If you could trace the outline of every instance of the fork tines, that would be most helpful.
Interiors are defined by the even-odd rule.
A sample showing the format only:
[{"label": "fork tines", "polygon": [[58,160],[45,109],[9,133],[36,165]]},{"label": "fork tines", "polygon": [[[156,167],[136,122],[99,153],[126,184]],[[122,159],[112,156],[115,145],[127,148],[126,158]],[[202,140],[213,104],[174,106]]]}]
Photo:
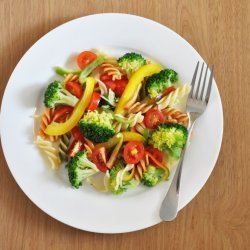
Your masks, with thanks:
[{"label": "fork tines", "polygon": [[[206,84],[207,75],[209,67],[210,66],[206,65],[205,74],[203,77],[204,62],[203,62],[201,67],[200,74],[198,81],[196,81],[196,79],[199,67],[199,61],[198,61],[196,66],[194,74],[192,80],[191,85],[192,87],[190,93],[190,98],[200,101],[204,101],[207,103],[208,103],[212,87],[213,77],[213,73],[214,67],[213,65],[211,66],[210,75],[208,82],[208,84]],[[207,89],[206,87],[207,85]],[[205,90],[206,88],[206,92]]]}]

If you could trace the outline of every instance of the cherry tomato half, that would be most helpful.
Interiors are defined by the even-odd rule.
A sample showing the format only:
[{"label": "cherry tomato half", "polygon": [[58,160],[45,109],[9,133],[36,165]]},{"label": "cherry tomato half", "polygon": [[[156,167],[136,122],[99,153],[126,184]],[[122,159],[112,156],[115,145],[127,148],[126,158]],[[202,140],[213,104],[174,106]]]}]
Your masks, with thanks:
[{"label": "cherry tomato half", "polygon": [[95,110],[98,108],[98,104],[99,104],[101,98],[101,94],[98,92],[93,92],[90,102],[90,104],[88,108],[88,110],[94,111]]},{"label": "cherry tomato half", "polygon": [[104,73],[100,75],[100,80],[104,82],[108,81],[112,81],[112,75],[109,75],[108,73]]},{"label": "cherry tomato half", "polygon": [[165,169],[168,167],[165,166],[160,162],[156,159],[155,158],[152,154],[147,151],[145,151],[145,154],[148,155],[149,158],[152,164],[156,167],[163,168],[161,169]]},{"label": "cherry tomato half", "polygon": [[77,62],[78,66],[82,69],[86,67],[86,66],[97,58],[97,55],[94,53],[90,51],[85,51],[81,53],[80,53],[77,58]]},{"label": "cherry tomato half", "polygon": [[73,107],[67,106],[60,106],[56,108],[52,116],[52,118],[51,122],[64,122],[66,120],[67,116],[71,114],[73,110]]},{"label": "cherry tomato half", "polygon": [[152,109],[148,111],[145,116],[144,122],[146,127],[150,129],[153,129],[158,128],[156,127],[164,122],[164,117],[162,113],[158,110],[154,109]]},{"label": "cherry tomato half", "polygon": [[100,80],[109,88],[114,91],[114,90],[116,86],[113,80],[112,81],[112,76],[108,75],[107,73],[103,73],[100,77]]},{"label": "cherry tomato half", "polygon": [[65,86],[66,90],[67,90],[73,95],[80,99],[82,97],[83,91],[82,87],[79,83],[75,82],[67,82]]},{"label": "cherry tomato half", "polygon": [[149,147],[151,148],[147,148],[145,151],[150,153],[158,162],[162,163],[163,161],[163,156],[164,158],[163,152],[162,152],[159,150],[153,147]]},{"label": "cherry tomato half", "polygon": [[112,76],[107,74],[108,73],[104,73],[100,76],[100,80],[104,82],[107,87],[114,91],[117,96],[121,96],[128,82],[128,80],[126,76],[124,76],[120,79],[114,80],[112,80]]},{"label": "cherry tomato half", "polygon": [[82,142],[83,144],[85,141],[85,140],[84,136],[81,132],[78,126],[75,126],[71,131],[72,135],[74,139]]},{"label": "cherry tomato half", "polygon": [[123,93],[125,89],[128,82],[128,79],[122,79],[118,80],[115,80],[115,87],[114,91],[116,95],[120,97]]},{"label": "cherry tomato half", "polygon": [[137,163],[141,160],[144,155],[144,147],[142,143],[137,141],[131,141],[126,144],[124,148],[124,160],[129,164],[135,164]]},{"label": "cherry tomato half", "polygon": [[107,168],[108,169],[106,165],[107,161],[107,152],[105,147],[100,147],[102,148],[97,148],[93,150],[93,152],[91,156],[93,162],[101,172],[106,172]]}]

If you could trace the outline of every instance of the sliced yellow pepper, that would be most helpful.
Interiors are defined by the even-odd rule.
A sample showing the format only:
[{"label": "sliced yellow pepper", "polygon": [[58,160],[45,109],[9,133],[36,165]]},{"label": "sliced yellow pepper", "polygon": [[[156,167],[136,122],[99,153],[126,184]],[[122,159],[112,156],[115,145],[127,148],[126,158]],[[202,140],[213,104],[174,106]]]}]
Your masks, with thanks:
[{"label": "sliced yellow pepper", "polygon": [[[135,132],[122,132],[124,142],[129,141],[139,141],[144,142],[144,140],[145,140],[143,136]],[[106,142],[102,143],[96,145],[97,148],[104,147],[108,149],[112,148],[113,147],[120,141],[119,134],[117,134]]]},{"label": "sliced yellow pepper", "polygon": [[145,140],[145,138],[141,135],[140,134],[135,132],[131,132],[127,131],[128,132],[122,132],[123,136],[123,140],[126,141],[137,141],[144,142]]},{"label": "sliced yellow pepper", "polygon": [[134,176],[135,171],[135,167],[134,166],[131,172],[132,173],[128,173],[126,172],[123,177],[123,181],[130,181]]},{"label": "sliced yellow pepper", "polygon": [[143,66],[136,71],[131,77],[119,101],[114,112],[116,113],[114,114],[123,114],[124,112],[124,108],[125,106],[133,97],[138,87],[141,83],[145,77],[151,76],[153,74],[160,72],[162,68],[160,65],[156,64],[150,64]]},{"label": "sliced yellow pepper", "polygon": [[64,134],[68,132],[75,126],[76,126],[79,121],[84,113],[90,102],[93,91],[94,90],[95,80],[93,77],[88,77],[86,80],[86,87],[84,93],[82,97],[75,107],[70,117],[67,121],[63,123],[59,123],[53,122],[47,126],[46,130],[45,128],[45,133],[49,135],[56,136]]}]

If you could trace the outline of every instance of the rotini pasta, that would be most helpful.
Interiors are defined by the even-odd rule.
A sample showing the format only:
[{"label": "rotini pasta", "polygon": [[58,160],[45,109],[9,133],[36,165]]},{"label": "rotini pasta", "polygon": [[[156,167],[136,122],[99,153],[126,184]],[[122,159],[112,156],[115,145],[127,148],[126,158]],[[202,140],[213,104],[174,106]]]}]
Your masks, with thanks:
[{"label": "rotini pasta", "polygon": [[146,128],[144,123],[142,121],[141,123],[137,123],[134,128],[135,128],[136,132],[137,132],[143,135],[144,133],[145,128]]},{"label": "rotini pasta", "polygon": [[143,173],[147,170],[147,167],[145,159],[141,159],[139,163],[135,166],[135,171],[134,176],[137,181],[141,181],[142,177],[143,177]]},{"label": "rotini pasta", "polygon": [[143,84],[139,84],[136,90],[135,91],[133,98],[125,105],[125,109],[130,109],[131,106],[135,103],[137,98],[142,85]]},{"label": "rotini pasta", "polygon": [[190,86],[186,84],[182,86],[177,88],[176,90],[172,92],[168,95],[164,97],[157,102],[158,108],[160,110],[164,109],[169,106],[170,107],[174,106],[174,105],[178,104],[179,101],[189,94],[190,90]]},{"label": "rotini pasta", "polygon": [[115,124],[114,125],[116,133],[127,130],[129,127],[131,128],[135,126],[139,123],[139,124],[143,122],[144,118],[144,117],[141,113],[141,112],[136,113],[138,114],[130,114],[126,117],[123,117],[121,118],[126,119],[126,122],[122,123],[117,121],[113,123]]},{"label": "rotini pasta", "polygon": [[104,62],[101,66],[101,67],[103,71],[104,72],[111,76],[112,76],[112,80],[115,81],[113,80],[121,79],[122,75],[123,75],[121,70],[119,66],[117,66],[119,65],[113,62],[108,61]]},{"label": "rotini pasta", "polygon": [[59,156],[62,162],[63,161],[67,161],[68,159],[67,152],[69,147],[70,141],[71,136],[70,133],[67,133],[65,134],[61,136],[60,136],[58,152],[59,152]]},{"label": "rotini pasta", "polygon": [[71,73],[67,75],[66,74],[64,81],[63,80],[64,85],[69,82],[74,82],[78,81],[78,76]]},{"label": "rotini pasta", "polygon": [[44,132],[47,127],[50,123],[51,121],[51,117],[53,113],[53,110],[48,108],[45,108],[43,113],[41,117],[41,120],[39,129],[38,134],[41,138],[46,139],[47,139],[53,142],[57,140],[58,138],[58,136],[49,136]]},{"label": "rotini pasta", "polygon": [[141,112],[143,114],[150,110],[150,109],[154,108],[154,105],[152,104],[143,103],[139,102],[137,102],[129,108],[128,112],[130,113],[134,113]]},{"label": "rotini pasta", "polygon": [[41,149],[48,158],[51,164],[51,168],[54,170],[60,167],[61,161],[59,155],[58,149],[55,147],[51,141],[45,140],[40,136],[37,136],[36,140],[35,142],[37,146]]},{"label": "rotini pasta", "polygon": [[165,118],[165,122],[170,123],[177,123],[182,125],[186,127],[188,126],[189,119],[187,114],[184,113],[177,109],[169,107],[165,108],[167,109],[162,110],[163,115],[164,113]]},{"label": "rotini pasta", "polygon": [[[49,160],[52,169],[57,169],[63,161],[67,162],[67,168],[69,181],[73,188],[79,188],[85,180],[99,191],[110,191],[115,194],[120,194],[142,182],[143,185],[151,187],[165,179],[160,175],[169,176],[168,165],[178,158],[187,140],[187,127],[189,120],[188,116],[182,110],[185,99],[190,90],[188,85],[183,86],[177,85],[178,73],[171,69],[167,69],[135,52],[126,53],[118,59],[104,54],[91,51],[83,51],[75,58],[79,68],[70,70],[60,67],[56,67],[56,73],[64,77],[64,80],[55,80],[48,85],[44,95],[44,102],[45,108],[43,114],[39,116],[39,121],[34,128],[37,132],[37,126],[40,125],[35,143]],[[162,83],[167,81],[171,82],[171,87],[165,89]],[[161,168],[164,172],[158,171],[157,168]]]}]

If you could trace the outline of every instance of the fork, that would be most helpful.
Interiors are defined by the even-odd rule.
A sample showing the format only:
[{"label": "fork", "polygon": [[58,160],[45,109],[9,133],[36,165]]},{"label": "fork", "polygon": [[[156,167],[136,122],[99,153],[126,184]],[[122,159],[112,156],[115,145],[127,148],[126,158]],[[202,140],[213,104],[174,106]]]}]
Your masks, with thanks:
[{"label": "fork", "polygon": [[198,61],[194,72],[191,84],[191,89],[187,100],[187,104],[186,108],[189,119],[188,134],[187,142],[181,154],[180,158],[173,180],[167,193],[162,203],[160,210],[160,216],[163,221],[171,221],[175,219],[177,215],[178,211],[179,196],[180,188],[181,175],[182,171],[183,162],[187,146],[193,128],[196,121],[204,112],[208,104],[212,87],[213,77],[213,66],[211,67],[210,76],[207,85],[206,83],[207,81],[208,65],[206,66],[205,75],[202,82],[203,68],[204,70],[204,62],[202,65],[199,78],[196,84],[196,79],[199,66],[199,61]]}]

